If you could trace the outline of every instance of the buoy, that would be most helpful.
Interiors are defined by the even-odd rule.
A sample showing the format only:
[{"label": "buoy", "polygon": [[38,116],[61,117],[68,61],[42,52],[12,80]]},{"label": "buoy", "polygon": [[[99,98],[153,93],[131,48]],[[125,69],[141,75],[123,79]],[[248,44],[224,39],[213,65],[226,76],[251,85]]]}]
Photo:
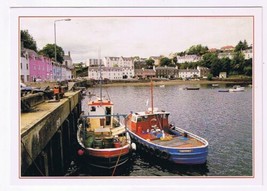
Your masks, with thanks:
[{"label": "buoy", "polygon": [[131,143],[131,148],[134,150],[136,150],[136,144],[135,143]]},{"label": "buoy", "polygon": [[79,149],[77,153],[78,153],[79,156],[82,156],[84,154],[84,150],[83,149]]}]

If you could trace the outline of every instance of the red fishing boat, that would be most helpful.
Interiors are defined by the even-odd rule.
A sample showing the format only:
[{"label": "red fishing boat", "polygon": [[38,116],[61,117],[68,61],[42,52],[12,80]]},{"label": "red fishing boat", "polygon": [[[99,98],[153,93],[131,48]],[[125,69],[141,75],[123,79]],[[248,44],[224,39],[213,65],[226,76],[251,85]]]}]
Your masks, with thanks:
[{"label": "red fishing boat", "polygon": [[79,160],[88,165],[106,169],[115,169],[128,161],[131,150],[131,140],[129,135],[124,124],[125,116],[117,114],[118,115],[114,115],[113,107],[113,103],[108,99],[104,100],[102,96],[102,86],[101,63],[100,66],[100,97],[93,100],[89,102],[88,107],[88,115],[81,115],[78,124],[77,136],[77,140],[79,145],[78,152]]},{"label": "red fishing boat", "polygon": [[89,102],[89,115],[85,115],[80,118],[78,126],[77,137],[78,142],[80,147],[78,150],[78,154],[83,163],[93,166],[102,168],[109,169],[115,168],[127,162],[129,155],[131,151],[131,140],[129,135],[126,130],[125,125],[123,125],[124,115],[113,115],[113,103],[109,100],[105,100],[97,99]]},{"label": "red fishing boat", "polygon": [[180,128],[174,126],[168,122],[170,113],[163,110],[159,110],[153,107],[153,87],[151,84],[151,107],[147,111],[137,112],[133,112],[128,115],[126,119],[126,126],[129,133],[133,142],[135,142],[138,150],[143,150],[153,156],[178,164],[201,164],[205,163],[207,159],[208,149],[208,142],[204,139],[192,133]]}]

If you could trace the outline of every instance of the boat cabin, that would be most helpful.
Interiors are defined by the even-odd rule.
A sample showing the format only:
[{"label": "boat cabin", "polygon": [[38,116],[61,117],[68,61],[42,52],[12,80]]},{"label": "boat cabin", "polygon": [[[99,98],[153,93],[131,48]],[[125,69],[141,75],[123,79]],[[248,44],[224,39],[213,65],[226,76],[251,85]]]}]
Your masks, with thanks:
[{"label": "boat cabin", "polygon": [[156,109],[155,107],[153,111],[149,108],[149,110],[145,112],[139,112],[133,113],[128,117],[132,118],[127,122],[130,122],[130,124],[128,124],[128,127],[135,133],[141,134],[142,133],[149,132],[152,130],[161,129],[165,128],[169,126],[168,118],[170,114],[171,113],[163,111],[158,111],[157,107]]},{"label": "boat cabin", "polygon": [[104,128],[109,126],[111,128],[113,124],[113,115],[112,117],[113,111],[113,103],[109,100],[100,100],[100,99],[96,101],[91,101],[88,103],[89,109],[89,116],[87,119],[88,124],[90,124],[90,126],[91,130],[95,130],[95,129],[100,127]]}]

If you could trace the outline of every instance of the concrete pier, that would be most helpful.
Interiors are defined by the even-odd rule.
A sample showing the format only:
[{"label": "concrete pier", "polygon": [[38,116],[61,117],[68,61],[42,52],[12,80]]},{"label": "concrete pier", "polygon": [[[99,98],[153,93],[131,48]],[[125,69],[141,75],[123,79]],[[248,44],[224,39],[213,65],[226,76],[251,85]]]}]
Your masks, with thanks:
[{"label": "concrete pier", "polygon": [[21,145],[20,149],[21,157],[21,177],[35,175],[41,176],[58,175],[63,175],[66,169],[66,164],[70,154],[70,150],[73,146],[76,132],[76,126],[77,120],[81,112],[81,98],[80,91],[76,91],[74,92],[66,92],[63,99],[57,102],[51,102],[45,101],[35,107],[33,111],[25,113],[21,113],[20,123],[21,123],[20,129],[21,139],[20,141]]}]

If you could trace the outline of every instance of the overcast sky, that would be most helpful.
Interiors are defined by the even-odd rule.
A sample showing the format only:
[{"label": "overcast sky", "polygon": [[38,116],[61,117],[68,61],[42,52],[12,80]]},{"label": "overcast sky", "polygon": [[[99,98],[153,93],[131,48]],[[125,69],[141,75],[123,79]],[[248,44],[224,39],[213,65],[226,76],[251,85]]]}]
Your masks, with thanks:
[{"label": "overcast sky", "polygon": [[[222,46],[229,45],[235,46],[240,41],[246,40],[250,46],[253,42],[253,17],[64,17],[72,20],[56,22],[56,31],[57,45],[63,48],[66,54],[70,51],[73,62],[84,62],[89,58],[98,58],[98,49],[100,46],[101,52],[101,57],[106,56],[126,56],[124,57],[136,56],[145,57],[162,55],[167,56],[171,53],[183,51],[194,45],[201,44],[210,48],[221,48]],[[54,44],[54,20],[63,19],[54,17],[50,18],[45,17],[33,18],[25,18],[21,17],[20,22],[20,30],[28,30],[37,43],[38,49],[42,49],[48,43]]]}]

